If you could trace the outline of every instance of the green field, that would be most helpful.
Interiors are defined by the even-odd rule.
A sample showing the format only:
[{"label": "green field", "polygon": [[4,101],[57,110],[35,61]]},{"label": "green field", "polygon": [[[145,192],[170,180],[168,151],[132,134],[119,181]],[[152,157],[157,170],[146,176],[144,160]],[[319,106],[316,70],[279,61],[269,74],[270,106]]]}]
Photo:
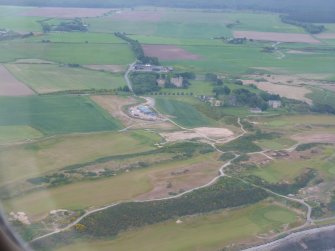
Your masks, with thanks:
[{"label": "green field", "polygon": [[112,34],[97,33],[79,32],[52,32],[52,33],[41,35],[43,36],[35,36],[26,40],[27,41],[35,42],[39,42],[43,40],[50,40],[50,42],[57,43],[100,43],[121,44],[125,44],[125,42]]},{"label": "green field", "polygon": [[263,149],[278,150],[288,149],[289,148],[296,144],[296,142],[290,139],[286,138],[275,138],[277,139],[265,140],[261,140],[256,142],[256,144],[263,148]]},{"label": "green field", "polygon": [[48,135],[55,134],[61,134],[79,132],[112,131],[120,129],[121,127],[120,123],[113,118],[99,107],[87,97],[59,96],[33,96],[29,97],[0,97],[0,126],[16,126],[25,125],[30,126]]},{"label": "green field", "polygon": [[29,126],[0,126],[0,143],[5,143],[17,141],[22,140],[28,140],[41,137],[43,136],[43,134],[35,129]]},{"label": "green field", "polygon": [[181,218],[183,224],[176,224],[176,220],[173,220],[139,229],[126,232],[121,234],[115,240],[108,240],[82,241],[56,250],[59,251],[72,251],[87,250],[106,251],[112,250],[125,251],[132,250],[145,251],[149,250],[172,251],[180,251],[203,250],[212,251],[219,250],[227,245],[241,241],[254,240],[258,234],[267,233],[271,230],[277,232],[282,230],[284,224],[294,224],[298,219],[297,214],[291,210],[278,206],[265,203],[258,203],[258,204],[241,209],[221,211],[212,214]]},{"label": "green field", "polygon": [[0,42],[0,62],[4,62],[4,63],[16,61],[18,59],[40,59],[52,61],[60,63],[75,64],[110,64],[125,65],[134,61],[134,56],[127,44],[96,44],[92,43],[87,44],[65,43],[49,43],[31,42],[23,40],[15,40],[11,42],[5,41]]},{"label": "green field", "polygon": [[38,93],[47,93],[70,90],[104,89],[116,89],[125,86],[126,84],[122,75],[83,69],[84,68],[76,68],[64,66],[49,64],[7,64],[6,67],[15,77],[26,84]]},{"label": "green field", "polygon": [[160,112],[167,115],[172,116],[172,120],[181,125],[187,127],[192,128],[197,127],[214,125],[215,121],[207,117],[194,108],[191,104],[174,99],[168,98],[156,98],[156,102],[157,108]]},{"label": "green field", "polygon": [[46,173],[60,169],[70,165],[81,163],[86,163],[103,157],[128,154],[138,152],[142,152],[155,149],[154,144],[161,140],[158,135],[142,131],[138,131],[130,133],[99,133],[84,135],[67,135],[54,137],[33,143],[15,146],[1,147],[0,156],[0,160],[2,168],[0,172],[0,184],[9,184],[15,182],[20,182],[27,179],[40,176]]}]

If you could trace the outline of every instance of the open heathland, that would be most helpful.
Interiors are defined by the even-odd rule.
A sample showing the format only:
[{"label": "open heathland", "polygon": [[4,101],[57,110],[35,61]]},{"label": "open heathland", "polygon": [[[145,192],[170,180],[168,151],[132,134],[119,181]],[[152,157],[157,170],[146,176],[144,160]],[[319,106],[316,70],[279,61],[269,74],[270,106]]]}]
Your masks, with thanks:
[{"label": "open heathland", "polygon": [[0,96],[27,96],[35,94],[32,90],[23,83],[18,80],[2,65],[0,65]]},{"label": "open heathland", "polygon": [[7,64],[6,67],[16,78],[28,85],[37,92],[42,94],[47,93],[71,90],[86,90],[91,89],[102,90],[112,90],[126,85],[122,75],[84,69],[79,67],[72,67],[50,64]]},{"label": "open heathland", "polygon": [[0,126],[9,126],[28,125],[46,134],[61,134],[79,132],[110,131],[121,129],[120,123],[106,113],[87,97],[55,96],[33,96],[29,97],[0,97]]}]

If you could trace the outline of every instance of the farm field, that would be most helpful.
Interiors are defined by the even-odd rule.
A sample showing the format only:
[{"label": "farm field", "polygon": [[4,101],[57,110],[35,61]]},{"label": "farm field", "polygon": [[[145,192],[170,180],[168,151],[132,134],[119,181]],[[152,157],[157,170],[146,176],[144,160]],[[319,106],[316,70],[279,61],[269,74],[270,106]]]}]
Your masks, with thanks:
[{"label": "farm field", "polygon": [[36,94],[27,86],[23,83],[18,80],[2,65],[0,65],[0,78],[1,76],[0,83],[0,96],[28,96]]},{"label": "farm field", "polygon": [[123,76],[119,74],[115,74],[83,69],[84,68],[79,68],[48,64],[7,64],[6,67],[16,78],[25,83],[37,92],[41,94],[48,93],[71,90],[106,89],[112,90],[126,85]]},{"label": "farm field", "polygon": [[21,181],[41,175],[71,165],[95,160],[102,157],[127,154],[129,153],[142,152],[155,149],[154,144],[162,140],[158,135],[142,131],[121,134],[113,132],[99,133],[84,135],[59,136],[43,140],[37,142],[11,146],[1,147],[0,159],[2,167],[0,178],[2,184],[11,183],[17,181]]},{"label": "farm field", "polygon": [[0,97],[0,126],[9,126],[28,125],[48,135],[81,132],[110,131],[114,131],[121,128],[120,123],[106,113],[88,98],[84,97],[56,96],[33,96],[29,97]]},{"label": "farm field", "polygon": [[74,64],[116,64],[123,65],[128,64],[134,61],[134,57],[127,44],[73,44],[72,47],[70,43],[40,43],[42,42],[35,43],[27,42],[20,40],[10,42],[4,41],[0,42],[0,62],[4,62],[4,63],[16,61],[18,59],[39,59],[57,62],[57,63]]},{"label": "farm field", "polygon": [[59,7],[53,8],[49,7],[46,7],[42,8],[32,8],[28,10],[21,13],[19,14],[23,16],[42,17],[54,17],[61,18],[90,17],[94,17],[101,16],[111,11],[110,9],[86,8],[63,8]]},{"label": "farm field", "polygon": [[[97,208],[117,202],[130,200],[156,189],[162,189],[159,179],[165,179],[164,190],[169,179],[166,174],[175,171],[183,170],[187,168],[191,169],[192,164],[202,165],[206,166],[216,162],[210,159],[214,156],[211,154],[207,155],[202,155],[191,159],[178,161],[176,160],[165,163],[155,165],[151,167],[128,172],[109,178],[101,179],[93,181],[85,181],[40,191],[29,193],[19,197],[15,197],[7,201],[3,201],[7,211],[14,210],[25,211],[29,216],[36,217],[41,217],[46,215],[49,211],[61,208],[73,210],[92,208]],[[212,167],[211,170],[204,171],[211,180],[215,176],[219,167],[219,163],[215,163],[218,165]],[[186,189],[188,182],[188,177],[174,177],[170,177],[171,182],[180,182],[185,178],[184,185]],[[165,194],[154,191],[157,197],[170,196]],[[80,191],[91,191],[88,193],[83,193]],[[123,184],[127,184],[126,188]]]},{"label": "farm field", "polygon": [[214,121],[202,114],[198,111],[191,105],[184,102],[172,99],[166,98],[156,98],[157,108],[159,111],[170,116],[172,120],[181,125],[189,128],[205,126],[211,125],[215,125],[215,121]]},{"label": "farm field", "polygon": [[23,140],[29,140],[41,137],[43,136],[43,134],[35,129],[29,126],[0,126],[0,144],[3,143],[8,143]]},{"label": "farm field", "polygon": [[[299,220],[299,216],[294,212],[286,208],[262,202],[248,207],[232,210],[220,211],[215,213],[181,218],[182,223],[178,224],[173,220],[135,230],[130,231],[120,234],[115,240],[102,240],[86,242],[81,241],[63,248],[56,249],[57,251],[82,250],[89,250],[106,251],[112,249],[123,251],[136,249],[141,251],[150,250],[175,251],[208,250],[217,250],[221,248],[241,241],[246,242],[253,242],[257,235],[266,234],[271,230],[279,231],[286,224],[295,225]],[[153,241],[147,242],[148,237]]]}]

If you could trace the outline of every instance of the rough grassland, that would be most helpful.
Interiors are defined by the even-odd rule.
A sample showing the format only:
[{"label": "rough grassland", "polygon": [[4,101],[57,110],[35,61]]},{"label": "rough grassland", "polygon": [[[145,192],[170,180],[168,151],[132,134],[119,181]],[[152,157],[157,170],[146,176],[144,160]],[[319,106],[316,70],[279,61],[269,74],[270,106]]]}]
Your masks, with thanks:
[{"label": "rough grassland", "polygon": [[157,98],[156,100],[158,109],[161,113],[166,114],[171,116],[173,120],[183,126],[188,127],[197,127],[213,125],[215,122],[198,111],[191,105],[184,102],[166,98]]},{"label": "rough grassland", "polygon": [[134,61],[134,56],[127,44],[90,44],[52,43],[36,43],[26,42],[23,40],[16,40],[9,43],[5,41],[0,43],[0,62],[12,62],[18,59],[41,59],[60,63],[73,64],[114,64],[125,65]]},{"label": "rough grassland", "polygon": [[44,136],[40,132],[36,130],[29,126],[0,126],[0,143],[5,143],[22,140],[28,140],[41,137]]},{"label": "rough grassland", "polygon": [[215,251],[235,242],[250,240],[254,240],[258,234],[266,233],[273,228],[277,232],[285,224],[292,224],[296,222],[298,217],[294,212],[282,207],[266,204],[268,203],[258,203],[258,204],[241,209],[221,211],[212,214],[189,217],[182,217],[182,224],[176,224],[175,220],[169,221],[120,234],[115,240],[102,240],[76,243],[56,250],[59,251],[86,251],[90,250],[103,251],[115,250],[122,251],[134,250],[143,251],[151,250],[170,251],[189,251],[198,250]]},{"label": "rough grassland", "polygon": [[4,184],[11,183],[15,181],[21,181],[30,178],[43,175],[47,172],[52,171],[71,165],[92,161],[102,157],[127,154],[129,153],[142,152],[154,149],[154,143],[160,142],[160,137],[154,134],[142,131],[138,131],[130,133],[100,133],[84,135],[70,135],[56,137],[44,140],[39,142],[9,147],[2,147],[0,153],[0,161],[1,165],[0,178],[0,184]]},{"label": "rough grassland", "polygon": [[[211,162],[212,155],[202,155],[192,159],[172,161],[167,163],[159,164],[149,168],[141,169],[122,174],[118,176],[94,181],[86,181],[49,189],[47,190],[34,192],[26,194],[21,197],[14,198],[8,201],[4,201],[4,205],[7,211],[13,210],[26,212],[31,216],[40,216],[52,210],[61,208],[70,209],[82,209],[91,207],[95,208],[113,203],[122,200],[129,200],[134,198],[143,193],[148,192],[154,188],[155,184],[151,181],[150,177],[158,176],[162,173],[177,171],[185,169],[191,164],[198,163],[205,165]],[[88,191],[84,193],[81,191]]]},{"label": "rough grassland", "polygon": [[83,68],[70,68],[70,67],[48,64],[11,64],[6,66],[8,70],[18,79],[28,85],[38,93],[48,93],[60,91],[72,90],[95,89],[115,89],[126,85],[122,75],[82,69]]}]

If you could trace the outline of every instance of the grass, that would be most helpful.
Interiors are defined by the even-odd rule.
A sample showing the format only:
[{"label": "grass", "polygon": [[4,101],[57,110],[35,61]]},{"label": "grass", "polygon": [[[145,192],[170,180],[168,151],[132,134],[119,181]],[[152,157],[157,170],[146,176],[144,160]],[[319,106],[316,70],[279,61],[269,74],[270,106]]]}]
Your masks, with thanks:
[{"label": "grass", "polygon": [[258,203],[258,204],[244,208],[233,210],[220,211],[212,214],[189,217],[182,217],[183,224],[176,224],[176,219],[162,223],[144,227],[140,229],[126,232],[121,234],[114,240],[96,240],[87,242],[83,241],[56,250],[60,251],[95,250],[99,251],[116,250],[120,251],[133,250],[143,251],[148,250],[175,251],[208,250],[218,250],[230,244],[248,240],[252,240],[259,234],[266,233],[273,228],[276,231],[282,230],[283,224],[292,224],[296,222],[298,217],[296,213],[286,208],[265,203]]},{"label": "grass", "polygon": [[9,64],[5,66],[16,78],[28,85],[38,93],[47,93],[70,90],[103,89],[116,89],[125,86],[126,84],[122,75],[83,69],[84,68],[71,68],[71,67],[48,64]]},{"label": "grass", "polygon": [[100,133],[84,135],[72,135],[60,136],[47,139],[34,143],[1,148],[0,156],[2,168],[0,174],[0,184],[7,184],[21,181],[38,176],[44,175],[46,173],[72,165],[82,163],[86,163],[103,157],[141,152],[155,149],[154,144],[160,141],[160,137],[155,134],[143,131],[136,131],[123,134],[113,132],[109,133]]},{"label": "grass", "polygon": [[201,113],[197,110],[190,104],[178,100],[167,98],[156,98],[157,109],[162,113],[171,116],[174,121],[179,124],[186,127],[197,127],[214,125],[215,122]]},{"label": "grass", "polygon": [[7,143],[16,141],[32,139],[42,137],[43,135],[42,133],[33,128],[29,126],[0,126],[0,143]]},{"label": "grass", "polygon": [[100,43],[121,44],[125,44],[125,42],[112,34],[97,33],[81,32],[52,32],[41,36],[37,36],[27,39],[27,41],[30,41],[39,42],[43,40],[49,40],[54,43]]},{"label": "grass", "polygon": [[[213,162],[213,154],[202,155],[186,160],[176,160],[166,163],[158,164],[152,167],[133,171],[109,178],[92,181],[85,181],[62,186],[41,191],[34,192],[2,202],[7,211],[23,211],[34,217],[43,215],[51,210],[58,208],[73,209],[85,209],[93,207],[95,208],[110,204],[122,200],[129,200],[154,188],[154,184],[152,184],[150,177],[156,175],[160,176],[166,173],[187,168],[190,164],[201,163],[205,164]],[[84,193],[81,191],[89,191]]]},{"label": "grass", "polygon": [[22,40],[16,40],[10,42],[6,41],[0,42],[0,62],[6,63],[15,61],[18,59],[39,59],[68,64],[79,64],[83,65],[88,64],[112,64],[125,65],[134,61],[134,57],[127,44],[92,44],[50,43],[39,43]]},{"label": "grass", "polygon": [[92,102],[88,97],[70,96],[33,96],[29,97],[0,97],[0,126],[14,126],[25,125],[30,126],[48,135],[81,132],[112,131],[120,129],[121,127],[120,123]]},{"label": "grass", "polygon": [[306,168],[313,168],[319,171],[324,177],[332,179],[334,177],[335,171],[334,165],[332,163],[334,156],[334,150],[332,146],[330,147],[326,147],[320,155],[311,159],[305,160],[301,159],[297,160],[287,159],[276,160],[269,164],[264,167],[253,169],[250,173],[254,175],[258,176],[267,181],[271,183],[275,183],[283,181],[292,181],[296,177],[300,175]]},{"label": "grass", "polygon": [[286,149],[294,145],[296,142],[290,139],[286,138],[275,138],[277,139],[265,140],[260,140],[255,143],[264,149],[279,150]]}]

